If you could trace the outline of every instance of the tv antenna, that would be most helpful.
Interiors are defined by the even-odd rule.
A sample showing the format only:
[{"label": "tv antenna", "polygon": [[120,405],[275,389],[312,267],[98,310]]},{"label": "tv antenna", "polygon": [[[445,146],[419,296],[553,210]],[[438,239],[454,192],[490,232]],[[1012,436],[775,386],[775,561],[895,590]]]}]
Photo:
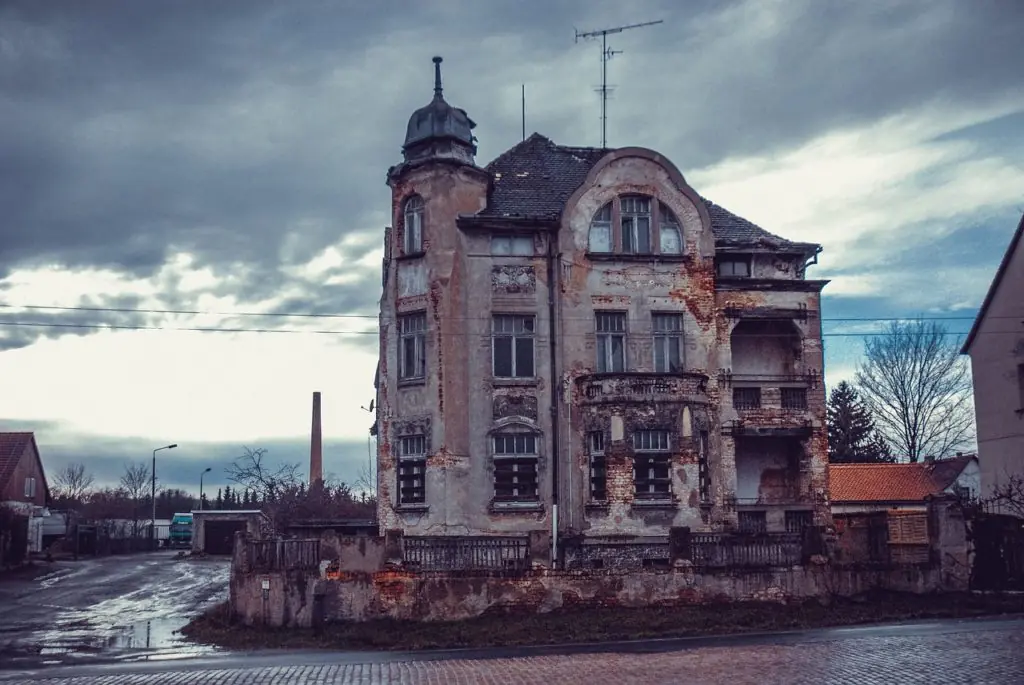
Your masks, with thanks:
[{"label": "tv antenna", "polygon": [[601,55],[602,75],[602,84],[597,90],[601,98],[601,111],[602,131],[601,148],[607,148],[607,101],[610,89],[607,83],[607,62],[616,54],[621,54],[622,50],[612,50],[607,45],[607,35],[615,33],[620,33],[626,30],[631,29],[650,26],[663,23],[663,20],[651,21],[585,32],[575,31],[575,43],[582,39],[593,39],[600,36],[602,45]]}]

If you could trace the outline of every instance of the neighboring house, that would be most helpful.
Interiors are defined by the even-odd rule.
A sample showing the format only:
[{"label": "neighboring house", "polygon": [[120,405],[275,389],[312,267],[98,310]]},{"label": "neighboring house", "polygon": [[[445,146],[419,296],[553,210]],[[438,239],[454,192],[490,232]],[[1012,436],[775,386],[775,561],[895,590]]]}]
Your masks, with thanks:
[{"label": "neighboring house", "polygon": [[50,518],[50,513],[45,507],[51,496],[33,432],[2,432],[0,436],[0,503],[7,506],[28,517],[28,552],[39,552],[43,550],[44,522]]},{"label": "neighboring house", "polygon": [[22,508],[34,506],[44,508],[49,498],[49,489],[33,432],[2,432],[0,436],[0,502]]},{"label": "neighboring house", "polygon": [[776,531],[829,522],[820,296],[826,281],[805,278],[821,246],[784,239],[702,198],[663,154],[643,148],[602,149],[563,146],[535,133],[482,168],[475,163],[474,121],[443,99],[437,58],[434,101],[410,117],[401,162],[388,171],[394,223],[385,232],[377,397],[379,520],[382,529],[401,529],[407,534],[496,535],[541,530],[589,535],[666,535],[673,525],[704,531],[741,528]]},{"label": "neighboring house", "polygon": [[927,511],[927,498],[943,493],[954,494],[967,499],[977,499],[981,489],[979,458],[975,455],[959,455],[951,459],[898,464],[831,464],[829,471],[831,504],[833,516],[889,510]]},{"label": "neighboring house", "polygon": [[992,496],[994,489],[1012,476],[1024,478],[1024,236],[1024,216],[1022,216],[961,351],[970,356],[973,380],[978,449],[981,465],[982,492],[984,497]]}]

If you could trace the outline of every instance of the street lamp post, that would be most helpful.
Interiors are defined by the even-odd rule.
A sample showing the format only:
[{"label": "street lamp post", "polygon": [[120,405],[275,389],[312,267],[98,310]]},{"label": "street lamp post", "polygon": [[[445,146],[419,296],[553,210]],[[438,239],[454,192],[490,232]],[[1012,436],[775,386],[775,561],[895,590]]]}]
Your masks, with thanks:
[{"label": "street lamp post", "polygon": [[200,475],[200,488],[199,509],[202,510],[203,508],[203,480],[205,473],[209,472],[213,469],[211,467],[207,467]]},{"label": "street lamp post", "polygon": [[154,449],[152,453],[151,484],[152,516],[151,521],[151,543],[155,548],[156,538],[156,501],[155,497],[156,469],[156,452],[165,449],[173,449],[177,447],[176,443]]}]

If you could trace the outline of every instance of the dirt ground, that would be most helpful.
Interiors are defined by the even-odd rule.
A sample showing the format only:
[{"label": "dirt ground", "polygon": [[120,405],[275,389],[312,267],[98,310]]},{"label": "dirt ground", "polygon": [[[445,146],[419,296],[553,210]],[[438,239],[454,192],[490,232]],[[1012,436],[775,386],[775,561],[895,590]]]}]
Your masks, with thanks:
[{"label": "dirt ground", "polygon": [[882,593],[856,599],[836,599],[825,605],[817,600],[784,604],[761,602],[635,609],[617,608],[583,608],[540,614],[492,614],[465,621],[428,623],[389,621],[331,624],[320,629],[274,629],[242,626],[233,620],[226,604],[219,605],[190,622],[182,631],[192,641],[234,649],[296,648],[408,650],[579,643],[776,631],[928,619],[1023,614],[1024,595],[1004,596],[957,594],[924,596]]}]

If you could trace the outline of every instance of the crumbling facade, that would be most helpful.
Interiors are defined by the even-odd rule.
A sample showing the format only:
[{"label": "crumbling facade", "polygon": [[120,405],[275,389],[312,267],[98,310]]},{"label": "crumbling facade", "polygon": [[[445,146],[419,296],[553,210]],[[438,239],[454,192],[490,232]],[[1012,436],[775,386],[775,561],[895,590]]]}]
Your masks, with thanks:
[{"label": "crumbling facade", "polygon": [[820,309],[822,281],[805,278],[821,247],[782,239],[702,198],[667,157],[644,148],[600,149],[561,146],[536,133],[483,167],[475,163],[474,123],[441,95],[440,58],[435,58],[435,98],[411,116],[401,162],[388,171],[393,220],[385,235],[377,391],[379,525],[411,535],[508,535],[540,529],[577,537],[662,536],[680,526],[696,531],[794,531],[828,522],[828,484]]}]

